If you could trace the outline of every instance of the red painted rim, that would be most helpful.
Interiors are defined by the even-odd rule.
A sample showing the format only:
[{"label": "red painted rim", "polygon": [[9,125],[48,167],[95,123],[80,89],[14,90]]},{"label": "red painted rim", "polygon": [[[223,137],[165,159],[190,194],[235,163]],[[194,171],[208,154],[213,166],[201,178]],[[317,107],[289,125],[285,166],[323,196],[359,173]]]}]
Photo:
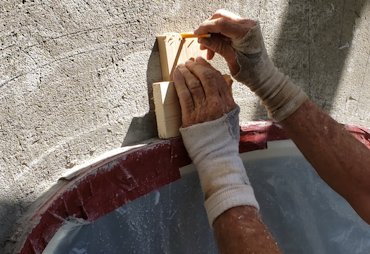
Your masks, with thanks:
[{"label": "red painted rim", "polygon": [[[30,216],[23,219],[23,225],[28,225],[27,229],[23,228],[16,248],[18,253],[41,253],[45,248],[52,237],[68,217],[76,217],[92,221],[141,196],[180,178],[179,168],[191,163],[180,137],[168,140],[159,140],[149,145],[128,151],[107,160],[102,164],[80,170],[77,177],[69,181],[64,181],[51,190]],[[279,125],[268,122],[256,122],[247,126],[241,127],[240,153],[261,149],[266,149],[268,141],[288,139]],[[349,131],[370,149],[370,130],[354,126],[345,126]]]}]

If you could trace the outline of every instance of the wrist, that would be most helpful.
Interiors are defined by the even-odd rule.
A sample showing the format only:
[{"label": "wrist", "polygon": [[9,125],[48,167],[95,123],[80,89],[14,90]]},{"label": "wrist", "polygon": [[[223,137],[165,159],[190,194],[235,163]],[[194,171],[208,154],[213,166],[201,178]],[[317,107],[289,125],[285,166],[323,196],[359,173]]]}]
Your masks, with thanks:
[{"label": "wrist", "polygon": [[225,211],[235,206],[248,205],[258,208],[258,204],[255,197],[244,167],[239,155],[239,122],[238,120],[239,108],[236,108],[226,115],[216,120],[180,129],[184,143],[189,155],[197,169],[202,189],[205,195],[205,203],[210,225],[212,225],[215,218]]},{"label": "wrist", "polygon": [[285,119],[295,112],[308,98],[301,88],[297,86],[284,74],[278,70],[268,56],[264,44],[262,35],[259,24],[256,24],[242,39],[234,41],[233,46],[236,51],[236,58],[240,68],[239,72],[233,77],[237,80],[247,85],[262,101],[269,113],[270,117],[279,122]]},{"label": "wrist", "polygon": [[180,128],[180,132],[183,138],[184,144],[194,164],[197,166],[207,165],[209,163],[213,163],[209,159],[209,157],[223,158],[226,153],[238,153],[239,133],[239,115],[240,109],[237,107],[230,112],[215,120],[197,124],[184,128]]},{"label": "wrist", "polygon": [[262,101],[269,113],[269,116],[275,120],[275,121],[279,122],[285,119],[295,112],[308,98],[307,96],[301,88],[293,83],[288,76],[281,72],[274,66],[268,77],[261,83],[252,90]]}]

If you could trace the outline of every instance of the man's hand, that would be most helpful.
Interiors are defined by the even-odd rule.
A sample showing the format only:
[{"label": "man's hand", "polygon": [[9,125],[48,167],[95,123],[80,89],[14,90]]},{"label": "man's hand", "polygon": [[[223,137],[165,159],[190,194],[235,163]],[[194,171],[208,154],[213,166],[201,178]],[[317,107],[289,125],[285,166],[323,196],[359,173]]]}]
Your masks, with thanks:
[{"label": "man's hand", "polygon": [[228,63],[231,73],[235,79],[247,85],[263,102],[272,117],[277,121],[281,121],[287,118],[299,108],[308,98],[303,91],[289,80],[290,79],[278,70],[268,56],[264,43],[260,27],[258,22],[240,17],[224,10],[218,10],[210,19],[205,21],[194,32],[195,34],[212,33],[212,37],[199,39],[202,48],[208,50],[208,58],[211,59],[216,52],[223,56]]},{"label": "man's hand", "polygon": [[262,83],[274,75],[276,71],[274,65],[269,58],[265,47],[259,23],[253,20],[243,18],[242,17],[222,9],[215,12],[210,19],[203,22],[194,32],[196,34],[203,34],[210,33],[213,35],[209,38],[198,38],[201,45],[201,49],[208,49],[207,58],[211,59],[217,53],[224,57],[229,66],[230,71],[235,79],[247,85],[254,92],[263,85]]},{"label": "man's hand", "polygon": [[267,231],[258,214],[258,205],[244,167],[239,155],[239,109],[233,99],[231,91],[231,84],[226,81],[218,71],[202,58],[197,58],[177,67],[174,76],[176,90],[179,97],[182,114],[183,128],[180,129],[184,144],[192,161],[197,169],[201,185],[205,198],[205,205],[210,225],[214,227],[219,248],[221,253],[279,253],[278,248],[272,237]]},{"label": "man's hand", "polygon": [[238,73],[240,69],[236,59],[235,48],[232,46],[233,42],[240,40],[249,32],[251,28],[256,26],[256,21],[242,18],[239,16],[223,9],[217,11],[207,20],[202,23],[194,32],[196,34],[202,34],[211,33],[213,34],[211,38],[200,38],[199,42],[201,45],[201,49],[207,49],[207,59],[210,60],[213,58],[215,53],[217,53],[224,57],[229,66],[231,74],[234,75]]},{"label": "man's hand", "polygon": [[182,125],[184,128],[199,123],[206,122],[217,119],[229,112],[236,107],[236,105],[233,99],[231,89],[231,82],[227,83],[221,74],[206,61],[199,57],[200,58],[188,60],[184,65],[179,65],[174,72],[174,77],[175,87],[179,98],[182,114]]}]

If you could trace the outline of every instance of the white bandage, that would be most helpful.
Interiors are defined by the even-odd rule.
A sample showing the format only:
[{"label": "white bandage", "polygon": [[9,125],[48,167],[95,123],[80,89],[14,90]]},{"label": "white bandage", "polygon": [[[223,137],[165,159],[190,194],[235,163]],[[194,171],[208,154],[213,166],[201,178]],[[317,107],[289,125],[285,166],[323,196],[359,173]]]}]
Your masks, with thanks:
[{"label": "white bandage", "polygon": [[241,70],[233,77],[237,80],[245,84],[257,95],[258,95],[269,112],[270,116],[277,121],[282,121],[296,111],[308,98],[301,88],[297,86],[285,75],[278,70],[268,56],[265,47],[260,27],[258,23],[242,38],[233,41],[232,45],[235,50],[238,64]]},{"label": "white bandage", "polygon": [[243,164],[239,155],[239,106],[227,114],[218,119],[211,121],[194,125],[189,127],[180,129],[183,139],[186,148],[197,169],[203,191],[206,197],[205,206],[207,212],[210,225],[212,226],[214,220],[225,211],[233,207],[247,205],[259,208]]}]

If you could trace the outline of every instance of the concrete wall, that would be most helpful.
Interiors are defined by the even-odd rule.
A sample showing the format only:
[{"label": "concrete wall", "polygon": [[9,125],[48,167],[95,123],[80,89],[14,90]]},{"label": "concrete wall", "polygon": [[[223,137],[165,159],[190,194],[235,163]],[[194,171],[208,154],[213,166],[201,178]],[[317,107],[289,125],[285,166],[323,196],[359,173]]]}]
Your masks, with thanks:
[{"label": "concrete wall", "polygon": [[[249,17],[260,18],[268,49],[277,65],[305,89],[308,95],[340,122],[370,126],[370,58],[370,1],[343,1],[325,0],[317,1],[295,0],[194,1],[164,0],[143,1],[125,0],[59,0],[1,0],[0,5],[0,219],[0,251],[8,239],[14,223],[34,200],[52,185],[65,170],[97,156],[105,151],[155,136],[156,130],[150,95],[150,84],[160,80],[158,53],[155,43],[155,35],[170,31],[185,31],[192,30],[215,10],[222,7]],[[258,102],[246,88],[236,84],[235,93],[242,110],[242,122],[267,117]],[[225,65],[219,58],[215,64],[226,72]]]}]

